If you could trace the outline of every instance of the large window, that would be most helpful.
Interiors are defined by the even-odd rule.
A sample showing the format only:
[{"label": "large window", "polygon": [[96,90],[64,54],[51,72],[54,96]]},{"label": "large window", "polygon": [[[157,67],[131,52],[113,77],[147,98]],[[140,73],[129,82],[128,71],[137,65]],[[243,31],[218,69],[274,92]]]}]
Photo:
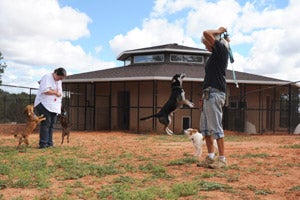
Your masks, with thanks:
[{"label": "large window", "polygon": [[171,62],[176,62],[193,63],[198,63],[202,64],[203,62],[203,56],[195,55],[189,55],[175,54],[171,54],[170,59]]},{"label": "large window", "polygon": [[151,55],[142,55],[134,56],[134,63],[142,63],[157,62],[163,62],[164,60],[164,55],[162,54],[155,54]]}]

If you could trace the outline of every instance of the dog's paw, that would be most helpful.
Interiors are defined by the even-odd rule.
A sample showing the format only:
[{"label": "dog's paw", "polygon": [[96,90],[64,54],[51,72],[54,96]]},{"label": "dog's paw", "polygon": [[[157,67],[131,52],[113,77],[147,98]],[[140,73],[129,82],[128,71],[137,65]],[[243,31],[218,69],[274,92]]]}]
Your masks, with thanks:
[{"label": "dog's paw", "polygon": [[190,102],[189,106],[190,108],[194,108],[195,104],[194,106],[194,103]]},{"label": "dog's paw", "polygon": [[173,132],[167,132],[168,135],[171,136],[173,135]]}]

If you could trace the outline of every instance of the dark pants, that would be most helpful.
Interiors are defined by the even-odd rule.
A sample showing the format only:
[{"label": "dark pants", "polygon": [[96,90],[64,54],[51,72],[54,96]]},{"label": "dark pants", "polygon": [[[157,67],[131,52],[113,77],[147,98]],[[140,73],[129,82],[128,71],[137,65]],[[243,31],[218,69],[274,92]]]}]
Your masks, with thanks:
[{"label": "dark pants", "polygon": [[55,113],[49,112],[40,102],[35,108],[37,115],[44,115],[45,118],[46,116],[46,120],[42,121],[41,120],[40,129],[40,135],[39,146],[40,148],[44,148],[53,146],[53,129],[54,123],[55,123],[57,118],[57,114]]}]

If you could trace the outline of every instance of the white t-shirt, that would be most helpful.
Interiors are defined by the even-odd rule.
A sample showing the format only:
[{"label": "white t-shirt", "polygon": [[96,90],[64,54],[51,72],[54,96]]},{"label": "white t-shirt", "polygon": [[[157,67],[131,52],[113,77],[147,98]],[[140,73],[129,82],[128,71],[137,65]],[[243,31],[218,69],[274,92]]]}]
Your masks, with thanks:
[{"label": "white t-shirt", "polygon": [[42,77],[37,95],[35,99],[34,106],[36,106],[40,103],[42,103],[45,108],[50,112],[56,113],[59,114],[61,113],[61,108],[62,96],[58,97],[55,95],[48,95],[44,93],[52,89],[53,90],[58,90],[62,95],[62,82],[61,80],[57,81],[55,81],[52,74],[47,74]]}]

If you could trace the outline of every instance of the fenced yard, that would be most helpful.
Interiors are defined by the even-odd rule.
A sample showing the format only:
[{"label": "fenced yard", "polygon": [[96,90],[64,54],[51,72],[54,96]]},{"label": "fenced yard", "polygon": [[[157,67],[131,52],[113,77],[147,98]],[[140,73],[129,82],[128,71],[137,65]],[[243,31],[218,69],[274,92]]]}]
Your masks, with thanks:
[{"label": "fenced yard", "polygon": [[[47,149],[38,149],[38,134],[31,134],[30,139],[30,147],[16,149],[17,142],[11,134],[0,134],[0,199],[55,199],[60,200],[77,199],[203,199],[297,199],[300,195],[299,171],[300,167],[299,155],[300,143],[300,136],[288,134],[264,135],[252,135],[238,134],[226,131],[226,137],[225,142],[228,165],[225,169],[215,170],[195,167],[200,158],[193,157],[194,151],[193,146],[186,136],[180,135],[171,136],[155,134],[137,134],[118,132],[71,132],[71,142],[60,146],[61,132],[54,132],[55,147]],[[207,152],[204,146],[204,154],[201,158],[205,156]]]},{"label": "fenced yard", "polygon": [[[224,129],[242,132],[265,134],[264,133],[286,132],[293,133],[298,125],[300,125],[300,88],[292,88],[289,84],[279,87],[268,87],[265,89],[255,90],[248,94],[249,98],[256,93],[257,99],[248,104],[245,100],[241,100],[241,96],[229,96],[228,105],[224,107],[224,114],[223,123]],[[122,119],[115,126],[119,128],[112,128],[111,124],[114,119],[112,116],[113,113],[117,113],[123,109],[122,105],[112,105],[108,102],[103,105],[100,109],[93,103],[89,105],[88,101],[81,100],[82,105],[76,105],[70,104],[70,91],[64,91],[63,104],[67,111],[69,116],[69,123],[73,125],[71,129],[78,130],[129,130],[133,132],[139,133],[140,120],[137,120],[137,124],[134,128],[128,129],[122,123]],[[37,92],[37,88],[24,87],[7,85],[1,85],[0,90],[0,124],[8,123],[23,123],[27,120],[23,112],[26,105],[33,103]],[[265,99],[260,96],[267,91],[277,91],[274,89],[287,91],[280,96],[272,98],[268,95]],[[135,106],[127,107],[133,115],[143,111]],[[126,119],[129,126],[129,120],[133,126],[136,122],[128,116],[125,117],[121,114],[117,117]],[[176,126],[181,127],[181,122],[173,119],[172,127]],[[102,116],[97,118],[96,113],[97,108],[99,113],[107,113]],[[199,108],[195,108],[194,115],[199,113]],[[87,91],[81,91],[82,95]],[[72,98],[80,98],[76,97],[73,94]],[[5,91],[10,89],[10,93]],[[185,118],[189,117],[185,113]],[[105,97],[107,100],[111,98]],[[96,101],[96,99],[89,97]]]}]

